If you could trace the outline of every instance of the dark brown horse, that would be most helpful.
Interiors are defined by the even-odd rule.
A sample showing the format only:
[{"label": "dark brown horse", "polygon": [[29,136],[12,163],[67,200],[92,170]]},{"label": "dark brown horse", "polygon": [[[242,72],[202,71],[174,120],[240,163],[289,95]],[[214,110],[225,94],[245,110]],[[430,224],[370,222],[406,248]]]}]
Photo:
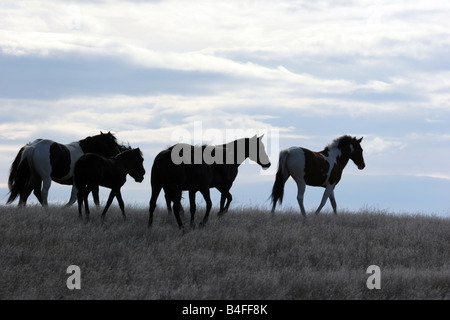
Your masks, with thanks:
[{"label": "dark brown horse", "polygon": [[[153,222],[153,214],[156,208],[157,198],[163,188],[167,203],[173,202],[173,211],[178,225],[180,229],[184,229],[183,223],[180,217],[181,200],[183,190],[187,190],[190,192],[191,208],[191,227],[194,227],[195,201],[192,197],[199,190],[202,194],[206,203],[206,210],[204,218],[200,225],[204,226],[208,220],[209,215],[212,205],[209,188],[213,179],[213,170],[211,166],[206,164],[202,156],[204,151],[207,146],[198,146],[184,145],[182,149],[179,144],[162,151],[157,155],[152,166],[151,177],[151,181],[152,193],[149,206],[149,217],[148,226],[150,227]],[[176,161],[184,158],[187,161]]]},{"label": "dark brown horse", "polygon": [[[228,211],[232,198],[230,191],[231,187],[237,176],[239,166],[248,158],[260,165],[264,171],[271,166],[270,160],[265,150],[265,147],[262,141],[263,136],[258,137],[255,135],[254,137],[235,140],[223,145],[218,145],[214,147],[209,146],[207,150],[211,151],[211,156],[213,172],[213,179],[209,188],[216,188],[221,194],[219,216]],[[171,211],[171,202],[166,198],[166,203],[169,214]],[[190,207],[194,206],[195,212],[195,202],[190,201]],[[195,199],[195,195],[190,194],[190,198]],[[180,206],[180,212],[185,211]]]},{"label": "dark brown horse", "polygon": [[74,184],[78,191],[78,204],[79,216],[82,217],[82,207],[84,201],[86,218],[88,222],[90,213],[87,196],[92,190],[101,186],[111,189],[106,205],[102,213],[101,218],[102,224],[106,213],[115,197],[117,198],[124,220],[126,220],[124,208],[124,204],[120,190],[126,181],[127,174],[133,177],[139,183],[143,181],[145,173],[142,154],[139,148],[125,151],[114,157],[110,158],[106,158],[99,155],[91,153],[83,155],[75,164],[74,177]]}]

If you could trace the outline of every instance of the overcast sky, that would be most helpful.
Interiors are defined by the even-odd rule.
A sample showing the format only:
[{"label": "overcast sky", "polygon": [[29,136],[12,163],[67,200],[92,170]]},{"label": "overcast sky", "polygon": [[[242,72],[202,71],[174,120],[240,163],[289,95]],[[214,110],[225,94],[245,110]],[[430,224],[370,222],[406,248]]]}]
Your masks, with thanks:
[{"label": "overcast sky", "polygon": [[[156,153],[176,141],[176,132],[190,132],[193,143],[213,143],[233,132],[266,134],[265,140],[275,171],[279,150],[296,145],[318,151],[340,135],[364,136],[363,144],[366,168],[361,172],[350,162],[340,183],[350,193],[357,193],[349,207],[371,205],[389,208],[412,210],[408,199],[419,201],[420,195],[435,190],[420,200],[423,205],[418,210],[449,213],[448,196],[450,189],[450,1],[427,1],[171,1],[1,1],[0,6],[0,181],[2,203],[6,199],[8,169],[21,146],[37,138],[47,138],[62,143],[76,141],[103,131],[113,131],[119,139],[143,150],[148,175]],[[258,167],[247,163],[242,168],[236,184],[255,187],[255,192],[267,199],[274,179],[273,173],[262,175]],[[141,195],[134,200],[147,204],[150,194],[149,175],[140,186],[130,179],[125,187]],[[270,205],[256,200],[259,196],[248,191],[244,196],[252,204]],[[63,201],[70,196],[55,196],[55,182],[50,190],[50,199]],[[345,198],[340,201],[338,184],[336,191],[338,206],[346,207]],[[306,205],[312,210],[318,203],[320,196]]]}]

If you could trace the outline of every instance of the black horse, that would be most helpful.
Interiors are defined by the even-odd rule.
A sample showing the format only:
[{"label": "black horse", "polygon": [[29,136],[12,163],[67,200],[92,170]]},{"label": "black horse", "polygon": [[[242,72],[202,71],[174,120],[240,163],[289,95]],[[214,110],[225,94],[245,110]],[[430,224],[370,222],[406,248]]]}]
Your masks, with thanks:
[{"label": "black horse", "polygon": [[[181,194],[183,190],[189,190],[189,196],[191,219],[191,226],[194,226],[194,218],[196,209],[195,196],[197,190],[201,192],[206,202],[206,213],[200,225],[204,226],[208,219],[211,207],[209,188],[215,187],[221,192],[220,215],[228,210],[232,197],[229,191],[237,175],[240,164],[248,158],[256,162],[265,170],[271,165],[262,142],[262,137],[255,137],[239,139],[223,145],[197,147],[185,144],[177,144],[159,154],[155,160],[152,170],[152,197],[150,203],[150,210],[149,227],[152,223],[153,215],[156,205],[157,198],[162,188],[164,189],[167,207],[169,212],[171,211],[171,202],[173,202],[173,210],[179,226],[183,228],[179,214],[182,209],[181,204]],[[183,172],[181,180],[176,181],[176,176],[171,176],[176,170]],[[171,183],[164,187],[164,176],[170,176]],[[174,154],[179,156],[179,164],[174,163],[173,158]],[[176,197],[172,191],[177,184]]]},{"label": "black horse", "polygon": [[[64,145],[47,139],[38,139],[22,147],[16,157],[11,167],[8,183],[10,194],[7,203],[12,203],[20,195],[19,205],[26,205],[26,201],[33,190],[36,197],[43,206],[47,205],[48,190],[49,190],[52,180],[60,184],[73,185],[73,174],[75,162],[85,153],[96,153],[106,157],[110,157],[116,155],[122,151],[125,147],[117,143],[115,136],[109,132],[105,133],[100,132],[100,134],[79,141]],[[72,192],[71,197],[67,205],[73,204],[76,200],[76,189],[72,187]],[[98,204],[98,191],[94,190],[94,199]]]},{"label": "black horse", "polygon": [[134,178],[136,182],[142,182],[144,178],[145,172],[143,165],[142,151],[138,148],[123,152],[114,157],[108,159],[97,154],[88,153],[82,156],[75,164],[74,177],[74,184],[78,191],[77,197],[79,214],[80,218],[82,217],[82,206],[84,200],[86,219],[88,222],[89,218],[89,207],[87,197],[90,192],[99,186],[107,187],[111,189],[106,205],[102,213],[101,218],[103,224],[105,215],[115,197],[117,198],[124,220],[126,220],[123,201],[120,190],[126,181],[126,175],[128,174]]},{"label": "black horse", "polygon": [[[226,144],[215,146],[211,151],[211,159],[215,159],[212,165],[213,177],[209,188],[216,188],[221,194],[219,216],[228,211],[232,198],[230,191],[233,183],[237,176],[239,166],[248,158],[260,165],[264,170],[269,168],[271,164],[262,141],[263,136],[258,137],[255,135],[254,137],[235,140]],[[189,197],[194,200],[190,202],[191,209],[193,206],[195,211],[195,191],[191,190]],[[171,203],[167,196],[166,203],[169,214],[171,211]],[[181,206],[180,211],[184,211]]]},{"label": "black horse", "polygon": [[[213,169],[210,165],[206,164],[202,156],[200,159],[194,155],[202,155],[207,146],[196,146],[184,145],[184,149],[176,148],[181,145],[175,145],[160,152],[156,157],[153,164],[151,174],[151,180],[152,192],[149,209],[149,219],[148,226],[151,227],[153,220],[153,214],[156,207],[156,203],[161,189],[164,189],[166,201],[173,202],[173,211],[178,225],[180,229],[184,229],[183,222],[181,221],[180,214],[182,191],[187,189],[190,193],[190,197],[198,191],[202,193],[206,203],[206,213],[200,225],[204,226],[207,222],[212,205],[209,189],[213,179]],[[191,203],[191,226],[194,227],[195,199]],[[174,155],[180,158],[191,159],[191,161],[180,162],[174,161]]]},{"label": "black horse", "polygon": [[[225,150],[223,163],[214,165],[214,176],[213,183],[210,187],[214,187],[221,193],[220,208],[219,215],[220,215],[228,211],[232,198],[230,191],[233,183],[237,176],[239,166],[248,158],[255,162],[265,170],[271,166],[270,160],[265,150],[264,144],[262,142],[263,135],[259,137],[255,136],[250,138],[239,139],[220,146]],[[227,163],[226,160],[232,157],[232,163]],[[239,156],[242,152],[239,150],[243,149],[243,156]]]}]

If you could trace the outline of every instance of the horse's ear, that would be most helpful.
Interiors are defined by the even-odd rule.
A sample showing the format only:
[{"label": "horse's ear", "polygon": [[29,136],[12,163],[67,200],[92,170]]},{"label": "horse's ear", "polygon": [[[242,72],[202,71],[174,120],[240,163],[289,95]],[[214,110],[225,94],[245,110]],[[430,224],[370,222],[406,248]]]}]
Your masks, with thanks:
[{"label": "horse's ear", "polygon": [[103,135],[103,133],[104,132],[100,131],[100,134]]},{"label": "horse's ear", "polygon": [[358,143],[361,143],[363,139],[363,137],[361,137],[358,141],[357,139]]}]

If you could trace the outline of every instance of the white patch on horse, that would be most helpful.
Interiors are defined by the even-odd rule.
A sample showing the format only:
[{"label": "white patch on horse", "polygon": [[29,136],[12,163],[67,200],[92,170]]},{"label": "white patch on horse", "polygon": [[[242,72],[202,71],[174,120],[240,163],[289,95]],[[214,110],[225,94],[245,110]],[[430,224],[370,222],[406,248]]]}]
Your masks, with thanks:
[{"label": "white patch on horse", "polygon": [[75,164],[78,159],[84,154],[79,142],[72,142],[72,143],[65,145],[69,150],[71,158],[70,169],[69,173],[61,179],[64,180],[69,179],[73,176]]},{"label": "white patch on horse", "polygon": [[329,163],[329,168],[327,174],[327,178],[324,184],[325,187],[330,185],[329,181],[331,174],[332,171],[335,165],[337,165],[337,158],[341,156],[341,152],[333,143],[333,149],[329,149],[328,152],[328,156],[326,156],[322,154],[323,158]]}]

